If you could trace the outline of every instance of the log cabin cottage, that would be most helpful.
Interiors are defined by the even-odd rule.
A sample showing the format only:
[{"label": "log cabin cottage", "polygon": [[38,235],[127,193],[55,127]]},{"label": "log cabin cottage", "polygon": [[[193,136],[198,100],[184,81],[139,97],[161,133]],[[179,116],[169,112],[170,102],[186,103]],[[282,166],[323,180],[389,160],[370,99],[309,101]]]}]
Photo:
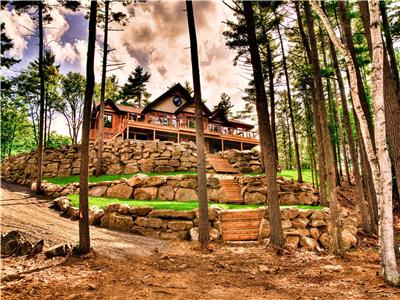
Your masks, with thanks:
[{"label": "log cabin cottage", "polygon": [[[191,141],[195,142],[196,137],[194,100],[186,90],[178,83],[152,102],[143,108],[139,108],[127,105],[117,104],[110,100],[105,100],[104,129],[104,139],[109,139],[119,136],[123,139],[154,140],[180,142],[187,142]],[[230,149],[247,150],[252,148],[258,144],[258,133],[253,130],[255,126],[236,120],[227,118],[222,110],[218,109],[212,112],[203,103],[204,129],[204,133],[207,152],[213,153]],[[95,103],[92,112],[90,136],[91,141],[97,139],[98,131],[99,103]]]}]

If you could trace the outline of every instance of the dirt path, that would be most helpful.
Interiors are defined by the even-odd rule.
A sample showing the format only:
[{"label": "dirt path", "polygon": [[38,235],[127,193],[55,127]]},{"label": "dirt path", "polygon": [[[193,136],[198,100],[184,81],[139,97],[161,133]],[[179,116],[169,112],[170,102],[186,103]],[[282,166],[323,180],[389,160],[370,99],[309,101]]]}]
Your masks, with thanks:
[{"label": "dirt path", "polygon": [[[2,233],[12,230],[19,230],[25,233],[34,240],[44,239],[48,245],[68,242],[75,245],[78,241],[78,222],[69,220],[58,215],[58,213],[48,208],[52,199],[43,197],[39,198],[31,196],[28,188],[9,183],[1,182],[0,213],[1,220],[0,223]],[[147,256],[152,254],[156,250],[166,250],[170,245],[168,242],[158,239],[130,234],[91,226],[90,231],[92,246],[98,253],[115,258],[129,258],[133,256]]]}]

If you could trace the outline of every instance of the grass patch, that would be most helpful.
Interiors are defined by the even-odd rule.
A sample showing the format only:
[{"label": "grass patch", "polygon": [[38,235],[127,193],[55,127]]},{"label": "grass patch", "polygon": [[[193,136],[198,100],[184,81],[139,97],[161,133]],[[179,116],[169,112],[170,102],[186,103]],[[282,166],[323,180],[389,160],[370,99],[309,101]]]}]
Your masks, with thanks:
[{"label": "grass patch", "polygon": [[[282,176],[283,177],[293,179],[297,181],[297,170],[282,170],[282,171],[277,173],[278,176]],[[306,183],[312,183],[312,179],[311,170],[309,169],[302,169],[302,173],[303,181]],[[253,176],[264,175],[263,173],[248,173],[247,175]]]},{"label": "grass patch", "polygon": [[[297,170],[283,170],[277,174],[280,176],[297,180],[298,176],[297,174]],[[312,179],[311,170],[309,169],[302,169],[302,177],[304,182],[308,183],[312,183]]]},{"label": "grass patch", "polygon": [[[118,180],[122,178],[129,178],[135,175],[140,174],[144,174],[148,176],[165,176],[188,175],[197,175],[197,172],[174,172],[156,173],[150,172],[152,173],[142,173],[130,174],[108,175],[102,175],[98,177],[94,176],[90,176],[89,178],[89,182],[93,183],[98,182]],[[43,179],[50,183],[56,184],[61,186],[66,185],[72,183],[79,182],[81,176],[77,175],[73,175],[75,176],[63,177],[59,177],[47,178]]]},{"label": "grass patch", "polygon": [[[146,206],[151,207],[157,210],[167,209],[172,210],[181,211],[190,210],[198,208],[198,202],[196,201],[181,202],[175,201],[151,200],[144,200],[122,199],[118,198],[96,197],[89,197],[89,207],[96,206],[100,208],[103,208],[113,203],[126,204],[133,207],[141,207]],[[265,205],[251,205],[231,204],[213,203],[209,203],[209,206],[215,206],[219,207],[223,209],[256,209],[261,207],[265,207]],[[299,205],[295,206],[280,206],[283,208],[295,207],[306,210],[310,209],[319,210],[323,208],[320,206],[312,206]],[[68,195],[68,197],[71,201],[71,205],[74,207],[79,207],[79,195],[72,194],[74,195]]]}]

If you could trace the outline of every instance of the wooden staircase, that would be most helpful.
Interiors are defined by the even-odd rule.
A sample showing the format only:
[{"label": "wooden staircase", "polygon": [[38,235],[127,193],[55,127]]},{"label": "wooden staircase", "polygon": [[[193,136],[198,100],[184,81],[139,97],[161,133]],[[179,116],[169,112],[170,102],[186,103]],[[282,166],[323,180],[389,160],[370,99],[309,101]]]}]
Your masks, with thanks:
[{"label": "wooden staircase", "polygon": [[207,160],[211,165],[217,173],[238,173],[238,170],[231,165],[227,159],[224,159],[215,154],[207,154],[206,160],[207,158]]},{"label": "wooden staircase", "polygon": [[232,179],[220,179],[221,190],[223,195],[223,200],[219,202],[224,203],[242,203],[241,190],[241,188],[239,184],[236,180]]},{"label": "wooden staircase", "polygon": [[227,211],[223,211],[221,218],[222,237],[224,241],[251,241],[258,240],[259,236],[259,229],[262,217],[263,212],[258,210],[231,210]]}]

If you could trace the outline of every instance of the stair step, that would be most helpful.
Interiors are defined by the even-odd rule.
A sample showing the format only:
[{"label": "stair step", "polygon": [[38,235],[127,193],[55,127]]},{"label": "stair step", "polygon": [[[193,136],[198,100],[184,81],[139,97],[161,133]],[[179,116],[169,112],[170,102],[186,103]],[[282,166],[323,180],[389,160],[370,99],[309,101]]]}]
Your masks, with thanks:
[{"label": "stair step", "polygon": [[247,241],[258,240],[259,233],[256,234],[235,234],[223,235],[223,240],[226,241]]},{"label": "stair step", "polygon": [[258,231],[261,222],[258,220],[246,220],[240,221],[234,220],[236,221],[226,221],[221,224],[223,231],[225,230],[242,229],[257,229]]}]

